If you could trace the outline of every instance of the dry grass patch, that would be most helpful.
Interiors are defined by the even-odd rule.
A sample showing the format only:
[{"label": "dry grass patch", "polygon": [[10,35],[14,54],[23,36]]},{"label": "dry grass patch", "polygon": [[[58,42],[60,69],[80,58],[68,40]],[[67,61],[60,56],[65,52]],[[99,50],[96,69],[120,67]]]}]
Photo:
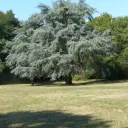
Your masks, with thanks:
[{"label": "dry grass patch", "polygon": [[78,83],[74,84],[74,86],[65,86],[61,83],[57,83],[54,85],[49,85],[37,86],[33,87],[29,85],[6,85],[0,86],[0,128],[8,128],[6,127],[15,128],[72,128],[121,128],[128,127],[128,82],[113,82],[115,83],[107,82],[97,82],[91,81],[90,83],[86,82]]}]

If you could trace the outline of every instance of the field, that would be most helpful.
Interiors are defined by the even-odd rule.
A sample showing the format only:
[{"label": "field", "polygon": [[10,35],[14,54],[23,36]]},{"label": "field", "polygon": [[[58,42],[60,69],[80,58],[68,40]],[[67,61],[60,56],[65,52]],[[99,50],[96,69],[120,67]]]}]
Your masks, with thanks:
[{"label": "field", "polygon": [[0,128],[128,128],[128,82],[119,81],[117,82],[83,82],[76,84],[72,86],[66,86],[60,83],[53,85],[31,86],[27,84],[21,85],[1,85],[0,88]]}]

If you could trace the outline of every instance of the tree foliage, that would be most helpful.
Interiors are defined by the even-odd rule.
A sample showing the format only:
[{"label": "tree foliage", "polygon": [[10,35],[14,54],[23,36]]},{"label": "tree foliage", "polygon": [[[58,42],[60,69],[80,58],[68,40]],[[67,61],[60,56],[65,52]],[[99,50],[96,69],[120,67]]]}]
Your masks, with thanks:
[{"label": "tree foliage", "polygon": [[95,18],[91,21],[87,23],[90,25],[96,27],[97,30],[101,32],[103,32],[107,30],[111,29],[111,25],[112,25],[113,18],[110,14],[106,13],[102,13],[104,14],[101,14],[101,16]]},{"label": "tree foliage", "polygon": [[19,26],[19,22],[18,19],[16,19],[12,11],[13,10],[10,10],[5,13],[1,12],[0,13],[0,39],[4,39],[3,38],[7,40],[11,40],[14,36],[14,35],[13,31]]},{"label": "tree foliage", "polygon": [[7,55],[7,53],[5,53],[5,49],[4,51],[5,45],[7,40],[10,40],[16,35],[12,32],[19,26],[19,22],[18,19],[16,19],[12,11],[13,10],[11,10],[7,11],[6,13],[3,13],[1,10],[0,15],[0,72],[2,72],[5,67],[5,59]]},{"label": "tree foliage", "polygon": [[113,18],[110,14],[105,13],[100,16],[95,18],[93,21],[89,22],[89,25],[96,27],[99,30],[97,31],[103,32],[105,30],[109,30],[111,31],[110,34],[113,38],[113,42],[115,42],[116,49],[116,53],[114,57],[113,58],[109,58],[105,61],[104,65],[105,64],[109,70],[109,73],[107,77],[111,78],[112,79],[118,79],[125,78],[126,75],[127,77],[127,70],[126,72],[127,63],[126,65],[127,59],[127,55],[128,37],[128,17],[117,17]]},{"label": "tree foliage", "polygon": [[113,50],[114,46],[111,40],[111,36],[108,36],[108,32],[101,33],[97,32],[94,28],[89,26],[86,21],[87,18],[92,18],[90,17],[94,12],[96,10],[90,7],[82,0],[79,1],[79,3],[72,3],[71,1],[59,0],[54,2],[51,8],[46,5],[41,4],[39,7],[42,13],[34,14],[23,24],[21,28],[15,31],[16,35],[12,41],[7,43],[7,46],[10,52],[7,58],[7,63],[11,68],[13,73],[23,78],[29,77],[33,82],[34,78],[46,76],[54,80],[61,77],[65,78],[67,83],[71,85],[71,76],[76,73],[80,71],[80,69],[86,68],[87,61],[90,59],[91,61],[98,56],[103,56],[110,55],[112,49]]},{"label": "tree foliage", "polygon": [[3,51],[5,43],[5,40],[4,39],[0,41],[0,72],[2,72],[5,66],[4,57]]}]

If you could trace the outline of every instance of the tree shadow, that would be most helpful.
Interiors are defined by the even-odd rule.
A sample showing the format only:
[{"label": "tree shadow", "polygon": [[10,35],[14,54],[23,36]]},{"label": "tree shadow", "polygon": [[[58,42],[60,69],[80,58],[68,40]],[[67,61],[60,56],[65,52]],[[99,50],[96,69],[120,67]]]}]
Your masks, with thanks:
[{"label": "tree shadow", "polygon": [[97,118],[90,115],[78,115],[68,114],[57,111],[49,111],[35,112],[31,112],[25,111],[27,112],[14,112],[1,115],[0,116],[0,128],[6,128],[10,127],[14,128],[110,128],[111,121],[105,121],[101,119],[97,119]]},{"label": "tree shadow", "polygon": [[85,85],[89,85],[102,84],[113,84],[124,83],[128,82],[128,80],[92,80],[92,81],[78,82],[73,84],[74,86],[78,86],[83,85],[81,86]]},{"label": "tree shadow", "polygon": [[72,84],[75,86],[79,86],[88,85],[99,84],[103,84],[107,82],[106,80],[87,80],[89,81],[79,82],[79,81],[75,83]]},{"label": "tree shadow", "polygon": [[128,80],[100,80],[96,79],[98,80],[94,80],[80,81],[76,81],[72,83],[74,84],[70,85],[66,85],[64,81],[57,81],[59,82],[55,81],[56,82],[52,81],[52,82],[47,81],[49,82],[36,83],[35,86],[42,86],[46,87],[45,86],[50,87],[54,87],[58,86],[60,87],[75,86],[86,86],[100,84],[114,84],[118,83],[116,84],[120,83],[124,83],[128,82]]},{"label": "tree shadow", "polygon": [[[114,84],[118,83],[116,84],[120,83],[124,83],[128,82],[128,80],[102,80],[96,79],[98,80],[94,80],[80,81],[75,81],[74,83],[74,80],[72,85],[68,85],[64,83],[66,82],[62,81],[47,81],[39,82],[35,82],[35,85],[33,86],[43,86],[46,87],[44,86],[50,87],[54,87],[58,86],[62,87],[73,86],[86,86],[98,84]],[[31,85],[30,81],[25,80],[23,81],[19,82],[21,81],[15,82],[10,82],[0,83],[0,86],[5,85],[20,84],[30,84]]]}]

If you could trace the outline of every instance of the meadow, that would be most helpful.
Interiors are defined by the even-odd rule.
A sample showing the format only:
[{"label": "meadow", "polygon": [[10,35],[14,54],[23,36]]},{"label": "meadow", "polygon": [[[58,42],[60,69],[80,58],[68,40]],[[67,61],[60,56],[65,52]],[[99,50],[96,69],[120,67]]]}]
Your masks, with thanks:
[{"label": "meadow", "polygon": [[37,86],[32,86],[28,84],[3,85],[0,85],[0,128],[128,128],[128,81],[117,81],[115,82],[85,82],[75,83],[74,85],[70,86],[63,85],[62,83],[48,84]]}]

